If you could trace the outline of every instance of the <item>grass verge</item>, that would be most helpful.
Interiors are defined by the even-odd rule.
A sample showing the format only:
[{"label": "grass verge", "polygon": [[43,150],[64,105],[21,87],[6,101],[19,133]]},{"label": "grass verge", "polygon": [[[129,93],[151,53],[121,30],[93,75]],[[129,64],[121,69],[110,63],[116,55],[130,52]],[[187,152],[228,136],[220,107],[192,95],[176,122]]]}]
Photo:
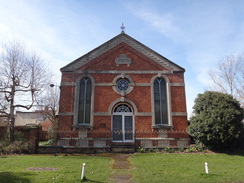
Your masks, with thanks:
[{"label": "grass verge", "polygon": [[[83,163],[86,163],[86,176],[87,182],[109,182],[110,168],[110,158],[95,156],[78,155],[76,156],[72,155],[66,156],[61,155],[57,156],[47,155],[17,155],[15,156],[0,156],[0,183],[47,183],[51,182],[56,183],[62,182],[67,183],[67,182],[74,183],[81,182],[81,167]],[[26,170],[31,167],[34,168],[58,168],[58,170],[52,171],[40,171]]]},{"label": "grass verge", "polygon": [[[135,169],[131,171],[133,172],[133,179],[135,182],[146,183],[150,182],[157,183],[165,182],[166,183],[177,183],[182,182],[193,183],[198,182],[196,183],[227,182],[244,182],[244,156],[240,155],[214,154],[172,154],[150,153],[146,154],[142,153],[143,154],[136,154],[130,158]],[[204,163],[208,161],[209,169],[209,174],[205,174],[205,168]]]},{"label": "grass verge", "polygon": [[[62,182],[66,183],[67,182],[74,183],[81,182],[81,167],[83,163],[86,163],[86,182],[90,182],[103,183],[112,182],[111,175],[119,175],[123,174],[132,176],[134,182],[141,183],[159,183],[163,182],[168,183],[186,183],[217,183],[226,182],[237,183],[244,182],[244,158],[243,154],[236,155],[218,154],[186,154],[164,153],[138,153],[132,155],[129,160],[131,161],[133,168],[124,170],[114,169],[113,170],[111,165],[112,161],[111,155],[106,156],[96,155],[70,155],[66,156],[62,155],[55,156],[49,155],[24,155],[0,156],[0,183],[47,183],[52,182],[57,183]],[[205,173],[204,163],[208,161],[209,167],[209,174]],[[39,168],[45,168],[45,171],[41,171]],[[50,170],[52,167],[54,171]]]}]

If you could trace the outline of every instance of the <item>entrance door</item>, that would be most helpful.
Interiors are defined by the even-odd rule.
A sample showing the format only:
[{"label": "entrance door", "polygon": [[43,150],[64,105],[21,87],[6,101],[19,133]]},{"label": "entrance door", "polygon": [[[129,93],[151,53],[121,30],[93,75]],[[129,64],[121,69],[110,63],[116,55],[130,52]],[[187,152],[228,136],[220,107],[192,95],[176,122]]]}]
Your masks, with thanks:
[{"label": "entrance door", "polygon": [[134,132],[133,115],[130,107],[124,104],[120,104],[122,105],[117,106],[114,111],[112,121],[112,127],[113,141],[116,142],[132,142],[134,141],[134,137],[133,136]]}]

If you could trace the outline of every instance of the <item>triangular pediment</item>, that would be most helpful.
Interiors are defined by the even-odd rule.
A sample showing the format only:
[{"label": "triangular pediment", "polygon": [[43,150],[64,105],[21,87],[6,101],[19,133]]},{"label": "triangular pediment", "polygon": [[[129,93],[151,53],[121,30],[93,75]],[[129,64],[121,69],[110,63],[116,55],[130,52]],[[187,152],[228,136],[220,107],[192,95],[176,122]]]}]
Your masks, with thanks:
[{"label": "triangular pediment", "polygon": [[75,60],[59,70],[63,71],[61,72],[71,72],[77,70],[81,67],[88,63],[107,52],[118,45],[122,43],[124,43],[128,45],[147,57],[159,64],[170,71],[175,72],[185,72],[184,68],[181,67],[149,48],[136,40],[123,32],[122,33],[113,38],[100,46],[96,48],[84,55]]}]

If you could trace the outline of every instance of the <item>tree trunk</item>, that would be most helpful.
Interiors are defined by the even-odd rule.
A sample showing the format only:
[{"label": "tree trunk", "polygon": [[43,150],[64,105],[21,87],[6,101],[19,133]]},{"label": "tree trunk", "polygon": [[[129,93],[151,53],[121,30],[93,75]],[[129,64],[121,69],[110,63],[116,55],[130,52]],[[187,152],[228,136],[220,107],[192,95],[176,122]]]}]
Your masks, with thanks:
[{"label": "tree trunk", "polygon": [[15,109],[14,105],[15,89],[15,83],[13,78],[13,84],[11,88],[11,95],[10,106],[9,121],[9,141],[10,143],[14,142],[15,138],[14,140],[14,129],[15,115],[14,113]]},{"label": "tree trunk", "polygon": [[14,137],[14,118],[11,117],[9,123],[9,141],[10,143],[14,142],[15,138]]}]

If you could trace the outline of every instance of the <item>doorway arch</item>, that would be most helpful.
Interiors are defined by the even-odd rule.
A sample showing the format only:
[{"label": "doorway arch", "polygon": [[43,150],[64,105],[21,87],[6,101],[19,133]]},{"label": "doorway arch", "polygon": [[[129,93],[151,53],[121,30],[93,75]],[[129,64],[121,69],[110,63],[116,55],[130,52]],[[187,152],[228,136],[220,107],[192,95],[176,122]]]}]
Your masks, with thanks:
[{"label": "doorway arch", "polygon": [[113,142],[133,142],[134,140],[134,117],[132,109],[129,105],[125,104],[119,104],[114,108],[112,116],[112,136]]}]

